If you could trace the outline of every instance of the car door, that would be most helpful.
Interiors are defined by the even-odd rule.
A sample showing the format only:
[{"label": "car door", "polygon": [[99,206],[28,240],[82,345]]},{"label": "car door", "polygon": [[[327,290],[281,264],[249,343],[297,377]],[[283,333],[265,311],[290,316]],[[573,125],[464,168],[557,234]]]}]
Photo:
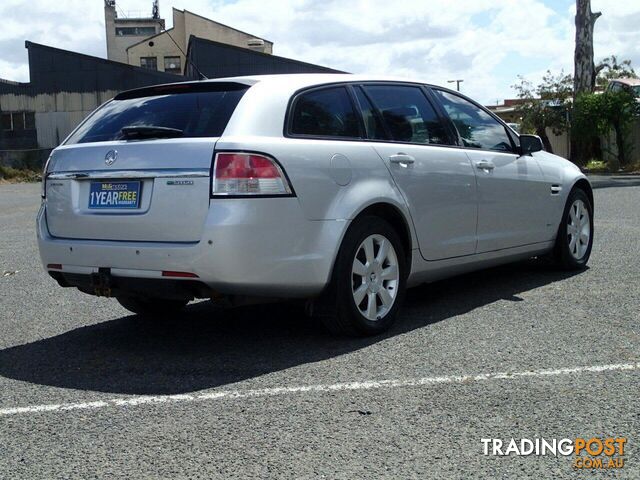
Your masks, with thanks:
[{"label": "car door", "polygon": [[445,90],[433,89],[436,97],[449,117],[459,135],[459,141],[475,169],[478,197],[477,253],[480,253],[541,242],[548,240],[550,227],[547,223],[546,212],[550,200],[549,187],[536,160],[531,155],[520,155],[505,126],[482,108],[461,96]]},{"label": "car door", "polygon": [[454,140],[449,130],[430,102],[421,85],[397,84],[367,84],[355,87],[354,91],[363,115],[368,138],[375,140],[375,149],[388,167],[410,210],[422,256],[429,261],[474,254],[476,246],[476,230],[477,214],[475,173],[469,159],[461,149],[451,148]]}]

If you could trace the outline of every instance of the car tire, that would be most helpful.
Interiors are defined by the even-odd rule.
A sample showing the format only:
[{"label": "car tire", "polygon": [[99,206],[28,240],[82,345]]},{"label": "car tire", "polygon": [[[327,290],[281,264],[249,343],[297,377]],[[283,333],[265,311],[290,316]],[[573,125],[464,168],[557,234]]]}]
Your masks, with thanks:
[{"label": "car tire", "polygon": [[124,308],[131,312],[146,318],[164,318],[179,313],[186,305],[189,301],[173,300],[169,300],[157,298],[151,298],[135,296],[120,296],[116,299]]},{"label": "car tire", "polygon": [[593,208],[590,200],[585,191],[579,188],[574,188],[569,195],[564,211],[552,255],[555,265],[566,270],[585,269],[592,250],[594,232],[593,221]]},{"label": "car tire", "polygon": [[346,233],[335,262],[331,283],[320,302],[320,317],[328,330],[336,335],[367,336],[379,334],[389,329],[396,320],[403,300],[406,287],[407,263],[402,241],[397,233],[390,224],[381,218],[374,216],[364,216],[354,221]]}]

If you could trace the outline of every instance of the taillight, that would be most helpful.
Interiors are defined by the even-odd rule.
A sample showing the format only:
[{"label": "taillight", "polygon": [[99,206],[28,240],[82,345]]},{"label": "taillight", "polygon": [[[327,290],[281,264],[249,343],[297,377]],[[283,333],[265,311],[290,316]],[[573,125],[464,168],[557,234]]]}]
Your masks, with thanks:
[{"label": "taillight", "polygon": [[212,195],[288,195],[292,192],[288,182],[280,166],[272,159],[264,155],[248,153],[218,153],[214,161]]},{"label": "taillight", "polygon": [[51,159],[51,154],[47,159],[44,165],[42,173],[41,182],[41,197],[44,199],[46,196],[46,179],[48,171],[48,167]]}]

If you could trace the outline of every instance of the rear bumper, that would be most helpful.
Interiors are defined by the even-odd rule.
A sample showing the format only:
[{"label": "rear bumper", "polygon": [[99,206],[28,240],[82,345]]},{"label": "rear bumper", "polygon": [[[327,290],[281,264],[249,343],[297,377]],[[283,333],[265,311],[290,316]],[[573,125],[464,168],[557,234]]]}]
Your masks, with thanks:
[{"label": "rear bumper", "polygon": [[[113,277],[163,280],[162,271],[194,272],[198,278],[178,281],[197,281],[209,287],[212,293],[246,295],[276,296],[286,298],[298,298],[318,295],[327,284],[335,257],[348,222],[344,221],[310,221],[305,218],[296,198],[212,199],[200,242],[193,243],[166,243],[123,241],[80,240],[55,238],[50,235],[47,225],[45,204],[40,210],[37,221],[38,242],[42,262],[47,270],[71,274],[88,275],[98,272],[98,268],[108,268]],[[61,265],[63,270],[53,270],[46,267],[51,264]]]},{"label": "rear bumper", "polygon": [[[119,296],[137,296],[158,297],[171,300],[191,300],[195,298],[204,298],[211,297],[211,289],[205,284],[199,281],[191,280],[151,279],[120,276],[110,276],[106,277],[102,274],[81,274],[58,271],[48,271],[61,287],[75,287],[86,293],[94,295],[118,297]],[[109,279],[105,283],[105,278]]]}]

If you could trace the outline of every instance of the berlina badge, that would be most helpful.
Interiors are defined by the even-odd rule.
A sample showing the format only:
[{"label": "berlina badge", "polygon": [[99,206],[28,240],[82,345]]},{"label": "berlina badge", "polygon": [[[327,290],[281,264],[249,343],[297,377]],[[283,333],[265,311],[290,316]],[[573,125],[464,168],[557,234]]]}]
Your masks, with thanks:
[{"label": "berlina badge", "polygon": [[109,150],[105,156],[105,162],[107,166],[111,166],[117,159],[118,154],[117,150]]}]

